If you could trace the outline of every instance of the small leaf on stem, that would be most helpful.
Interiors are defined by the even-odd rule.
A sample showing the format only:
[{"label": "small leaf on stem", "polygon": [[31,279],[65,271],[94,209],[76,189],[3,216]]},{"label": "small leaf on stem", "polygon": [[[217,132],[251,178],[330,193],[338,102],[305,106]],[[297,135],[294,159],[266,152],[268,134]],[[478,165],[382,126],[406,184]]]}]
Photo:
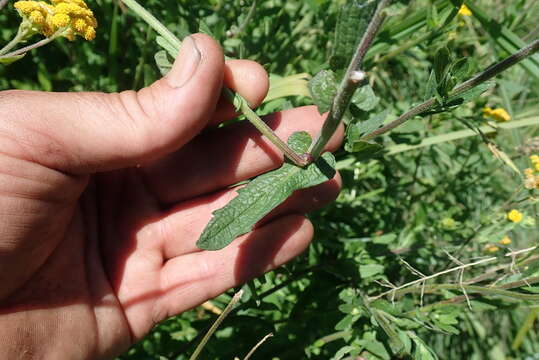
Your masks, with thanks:
[{"label": "small leaf on stem", "polygon": [[337,92],[337,83],[335,75],[333,71],[329,70],[321,70],[317,75],[313,77],[309,83],[309,89],[314,102],[318,107],[320,114],[326,113],[330,110],[333,100]]}]

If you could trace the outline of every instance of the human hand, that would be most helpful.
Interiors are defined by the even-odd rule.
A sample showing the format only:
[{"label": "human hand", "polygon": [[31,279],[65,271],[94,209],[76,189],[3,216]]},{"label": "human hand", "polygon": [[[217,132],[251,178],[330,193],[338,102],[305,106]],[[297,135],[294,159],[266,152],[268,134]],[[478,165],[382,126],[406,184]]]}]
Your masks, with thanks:
[{"label": "human hand", "polygon": [[[299,192],[269,215],[255,230],[218,252],[199,251],[195,243],[214,210],[221,207],[236,195],[232,185],[277,167],[283,162],[282,155],[248,124],[243,123],[199,134],[203,129],[236,116],[233,106],[220,98],[222,82],[245,97],[251,104],[258,105],[267,93],[268,82],[266,72],[254,62],[238,60],[225,63],[219,46],[206,35],[194,35],[186,40],[172,70],[167,76],[141,91],[116,94],[90,93],[51,93],[20,91],[0,91],[0,309],[0,358],[90,359],[109,358],[119,354],[144,335],[158,322],[195,306],[229,289],[284,263],[303,251],[313,236],[312,226],[302,214],[331,202],[339,192],[339,179]],[[313,106],[276,113],[268,121],[283,139],[295,131],[304,130],[316,135],[323,121]],[[341,130],[329,145],[331,151],[339,146],[342,136]]]}]

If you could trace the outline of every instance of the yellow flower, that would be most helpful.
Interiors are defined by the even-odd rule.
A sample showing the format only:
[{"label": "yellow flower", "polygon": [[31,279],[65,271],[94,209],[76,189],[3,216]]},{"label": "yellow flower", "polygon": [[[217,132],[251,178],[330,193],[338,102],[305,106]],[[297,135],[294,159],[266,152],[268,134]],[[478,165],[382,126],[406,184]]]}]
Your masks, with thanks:
[{"label": "yellow flower", "polygon": [[61,13],[56,13],[52,18],[51,22],[55,27],[60,28],[64,27],[68,25],[71,19],[70,18],[68,15]]},{"label": "yellow flower", "polygon": [[510,116],[506,110],[502,108],[499,108],[493,109],[489,107],[485,107],[483,110],[483,116],[484,118],[488,118],[499,122],[506,122],[511,120]]},{"label": "yellow flower", "polygon": [[471,16],[472,14],[471,10],[464,4],[462,4],[458,12],[458,15],[463,16]]},{"label": "yellow flower", "polygon": [[50,0],[51,4],[41,1],[17,1],[14,5],[22,17],[29,20],[37,32],[49,37],[61,30],[61,35],[72,41],[77,34],[87,40],[93,40],[96,35],[97,20],[92,12],[83,0]]},{"label": "yellow flower", "polygon": [[539,155],[531,155],[530,158],[529,158],[531,162],[535,164],[535,163],[539,163]]},{"label": "yellow flower", "polygon": [[42,12],[38,10],[33,10],[28,16],[28,17],[32,23],[37,25],[42,26],[44,25],[46,20],[45,17]]},{"label": "yellow flower", "polygon": [[494,245],[488,245],[485,247],[485,251],[489,253],[494,253],[499,251],[501,249],[498,246]]},{"label": "yellow flower", "polygon": [[83,36],[86,40],[90,41],[94,39],[95,39],[96,33],[94,28],[92,27],[88,27],[84,33]]},{"label": "yellow flower", "polygon": [[500,240],[499,243],[503,245],[508,245],[512,243],[512,240],[507,236],[506,236]]},{"label": "yellow flower", "polygon": [[507,219],[515,223],[519,223],[523,218],[523,214],[519,211],[515,209],[512,209],[507,215]]}]

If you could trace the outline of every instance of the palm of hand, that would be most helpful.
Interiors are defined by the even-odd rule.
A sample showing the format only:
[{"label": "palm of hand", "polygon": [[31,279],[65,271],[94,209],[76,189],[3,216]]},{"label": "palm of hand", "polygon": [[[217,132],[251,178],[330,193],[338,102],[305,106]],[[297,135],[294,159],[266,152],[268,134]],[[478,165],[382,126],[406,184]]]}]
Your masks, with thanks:
[{"label": "palm of hand", "polygon": [[[6,222],[7,228],[21,236],[19,228],[29,229],[24,238],[3,262],[5,291],[1,295],[0,312],[10,314],[1,318],[2,328],[15,326],[28,335],[18,347],[26,351],[49,354],[54,359],[58,353],[68,358],[108,358],[119,353],[150,330],[155,323],[193,307],[252,277],[286,262],[304,249],[312,235],[311,225],[300,214],[322,205],[333,198],[338,190],[338,183],[334,182],[301,192],[270,215],[263,226],[219,252],[202,252],[195,247],[195,242],[214,210],[222,206],[236,194],[234,190],[218,190],[278,165],[281,160],[278,154],[247,125],[240,125],[232,129],[219,131],[197,138],[177,152],[146,167],[114,171],[91,176],[69,176],[33,163],[6,164],[5,168],[18,169],[11,175],[19,179],[9,191],[18,195],[17,206],[28,211],[14,216],[24,222]],[[273,124],[286,123],[286,118],[311,119],[314,109],[297,109],[275,116]],[[35,344],[43,344],[42,338],[58,336],[60,340],[68,335],[69,343],[52,342],[51,348],[32,349]],[[211,147],[217,135],[221,145],[231,143],[230,153],[223,154],[219,146]],[[25,180],[29,175],[40,180],[29,187]],[[13,263],[28,264],[13,273]],[[219,166],[211,166],[203,159],[214,159]],[[282,132],[290,133],[294,130],[280,126]],[[33,326],[28,324],[53,324],[52,331],[50,326]],[[313,132],[319,124],[311,124]]]}]

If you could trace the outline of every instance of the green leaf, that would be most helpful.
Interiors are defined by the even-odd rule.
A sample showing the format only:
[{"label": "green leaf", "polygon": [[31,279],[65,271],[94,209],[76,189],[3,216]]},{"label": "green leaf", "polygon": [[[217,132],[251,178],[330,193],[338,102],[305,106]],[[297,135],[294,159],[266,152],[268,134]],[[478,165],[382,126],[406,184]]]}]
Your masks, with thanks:
[{"label": "green leaf", "polygon": [[340,321],[336,324],[335,329],[335,330],[340,331],[348,329],[360,318],[360,316],[352,315],[347,315]]},{"label": "green leaf", "polygon": [[366,136],[370,134],[379,128],[384,124],[385,120],[387,117],[388,111],[386,110],[369,118],[367,121],[362,122],[358,124],[360,132],[360,136],[362,137]]},{"label": "green leaf", "polygon": [[380,100],[375,94],[371,86],[370,85],[366,85],[355,91],[354,95],[351,101],[360,109],[364,111],[370,111],[374,109],[378,104]]},{"label": "green leaf", "polygon": [[346,355],[347,355],[352,352],[356,348],[353,346],[345,346],[337,351],[333,358],[330,360],[340,360]]},{"label": "green leaf", "polygon": [[337,83],[334,72],[330,70],[322,70],[314,77],[313,77],[309,83],[309,89],[312,97],[315,103],[318,107],[318,111],[322,114],[329,111],[331,107],[334,98],[337,92]]},{"label": "green leaf", "polygon": [[495,81],[489,81],[482,83],[475,87],[456,95],[451,96],[447,99],[446,104],[447,106],[460,105],[467,102],[471,101],[478,97],[485,92],[490,89],[495,85]]},{"label": "green leaf", "polygon": [[384,269],[384,266],[379,264],[369,264],[365,265],[361,265],[359,268],[360,273],[362,278],[366,278],[371,277],[378,274],[383,273]]},{"label": "green leaf", "polygon": [[348,0],[341,7],[337,22],[334,46],[329,60],[332,70],[342,70],[348,65],[353,56],[354,52],[366,29],[376,9],[378,2],[377,0],[364,1],[358,0]]},{"label": "green leaf", "polygon": [[[282,167],[274,171],[259,176],[243,188],[238,191],[238,195],[224,207],[214,212],[213,217],[208,224],[197,243],[198,247],[205,250],[219,250],[231,243],[235,238],[251,231],[256,223],[275,208],[286,200],[294,191],[305,188],[312,187],[332,179],[335,174],[335,160],[332,154],[326,152],[319,160],[305,168],[301,168],[286,162]],[[289,145],[297,152],[305,152],[309,147],[312,140],[306,132],[294,133],[289,140]]]},{"label": "green leaf", "polygon": [[368,141],[348,141],[345,146],[345,150],[349,152],[357,153],[363,159],[371,158],[377,155],[383,150],[383,146],[377,143]]},{"label": "green leaf", "polygon": [[169,60],[167,53],[165,50],[161,50],[154,55],[155,61],[160,71],[163,76],[167,74],[171,69],[172,68],[172,64]]},{"label": "green leaf", "polygon": [[270,74],[270,87],[267,95],[264,100],[264,103],[277,99],[290,96],[305,96],[307,97],[312,96],[309,90],[309,75],[305,73],[290,75],[285,77],[281,77],[274,74]]},{"label": "green leaf", "polygon": [[0,64],[8,65],[23,58],[26,54],[27,53],[19,55],[7,57],[0,57]]},{"label": "green leaf", "polygon": [[436,79],[439,84],[443,82],[446,77],[449,66],[451,62],[451,55],[449,51],[445,46],[436,52],[434,60],[434,70]]},{"label": "green leaf", "polygon": [[364,334],[364,338],[357,342],[361,345],[369,352],[374,355],[380,358],[385,360],[389,360],[391,357],[382,343],[377,340],[374,332],[369,332]]},{"label": "green leaf", "polygon": [[436,80],[436,76],[434,70],[432,70],[429,77],[427,84],[427,87],[425,92],[424,99],[427,100],[435,96],[436,96],[438,100],[437,91],[438,84]]},{"label": "green leaf", "polygon": [[426,343],[413,332],[409,331],[408,334],[413,341],[415,345],[414,360],[438,360],[438,358],[434,351],[429,348]]}]

